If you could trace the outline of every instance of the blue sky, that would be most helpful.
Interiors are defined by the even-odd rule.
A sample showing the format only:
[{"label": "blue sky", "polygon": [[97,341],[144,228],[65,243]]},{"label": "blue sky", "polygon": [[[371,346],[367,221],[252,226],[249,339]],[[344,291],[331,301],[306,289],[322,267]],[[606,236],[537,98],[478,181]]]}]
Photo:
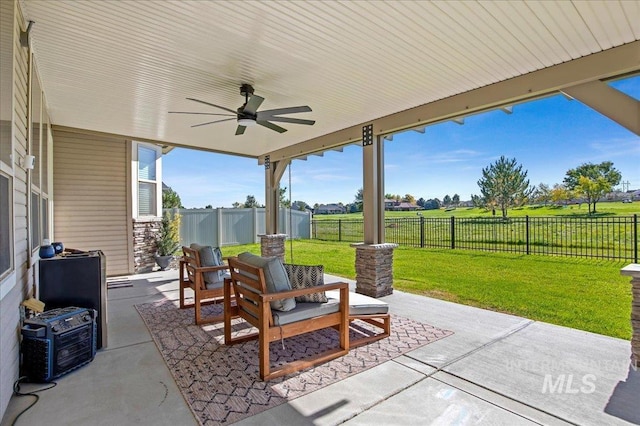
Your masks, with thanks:
[{"label": "blue sky", "polygon": [[[464,126],[450,122],[427,127],[424,135],[411,130],[394,136],[393,141],[385,141],[385,193],[411,194],[416,198],[441,198],[458,193],[462,200],[469,200],[472,194],[479,194],[477,183],[483,169],[502,155],[517,160],[527,172],[532,185],[561,183],[567,171],[586,162],[612,161],[632,189],[640,189],[640,138],[612,121],[579,102],[559,95],[514,106],[512,115],[497,111],[466,117]],[[188,208],[202,208],[209,204],[215,207],[231,207],[234,202],[245,202],[247,195],[254,195],[259,203],[264,204],[264,168],[251,159],[178,148],[163,157],[163,181],[180,195],[183,205]],[[350,144],[342,152],[330,151],[321,156],[310,156],[306,161],[294,160],[291,167],[291,199],[304,201],[311,205],[336,202],[353,203],[357,190],[362,187],[362,147]],[[640,75],[611,85],[635,98],[640,100]],[[280,185],[289,187],[289,176],[286,171]]]}]

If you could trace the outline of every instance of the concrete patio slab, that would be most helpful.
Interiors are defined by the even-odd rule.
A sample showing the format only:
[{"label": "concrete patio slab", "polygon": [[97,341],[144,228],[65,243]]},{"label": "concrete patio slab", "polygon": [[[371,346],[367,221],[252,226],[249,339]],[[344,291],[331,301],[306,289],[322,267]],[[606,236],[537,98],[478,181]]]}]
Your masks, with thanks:
[{"label": "concrete patio slab", "polygon": [[[472,353],[455,363],[445,367],[444,370],[513,398],[578,424],[624,424],[626,420],[606,412],[617,386],[630,374],[631,382],[637,383],[640,372],[630,368],[630,353],[629,342],[595,334],[544,323],[536,322],[487,346],[483,350]],[[621,393],[615,397],[617,406],[627,412],[639,412],[640,393],[636,393],[637,399],[633,402]]]},{"label": "concrete patio slab", "polygon": [[[522,318],[396,291],[383,299],[389,303],[392,313],[453,331],[454,335],[420,348],[359,374],[242,421],[243,425],[328,424],[462,424],[466,422],[485,424],[586,424],[621,425],[640,424],[640,373],[629,366],[630,342],[538,322]],[[56,380],[58,386],[41,394],[41,400],[20,418],[17,424],[67,425],[72,424],[110,425],[117,424],[189,425],[197,423],[174,382],[134,305],[166,299],[178,300],[177,270],[130,277],[133,286],[109,290],[109,346],[98,353],[93,362]],[[33,397],[13,397],[1,425],[9,425],[17,414],[31,401]],[[347,281],[354,287],[353,281],[327,275],[324,282]]]},{"label": "concrete patio slab", "polygon": [[442,382],[428,378],[385,401],[345,423],[349,425],[413,425],[424,424],[445,426],[450,425],[480,424],[513,426],[520,425],[534,425],[535,423],[513,412],[506,410]]},{"label": "concrete patio slab", "polygon": [[316,391],[237,423],[241,425],[298,425],[302,424],[329,425],[339,424],[351,418],[422,380],[424,376],[418,372],[394,362],[387,362]]}]

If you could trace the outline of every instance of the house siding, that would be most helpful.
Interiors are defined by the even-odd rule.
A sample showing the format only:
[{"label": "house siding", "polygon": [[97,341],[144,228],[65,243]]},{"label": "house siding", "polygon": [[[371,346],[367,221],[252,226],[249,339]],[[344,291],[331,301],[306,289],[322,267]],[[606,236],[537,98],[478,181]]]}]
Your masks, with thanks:
[{"label": "house siding", "polygon": [[130,251],[130,240],[133,234],[131,216],[129,211],[128,188],[130,184],[127,173],[130,144],[123,138],[101,135],[80,131],[57,130],[54,125],[53,136],[55,141],[53,174],[54,180],[54,224],[55,240],[63,242],[65,247],[86,250],[100,249],[105,253],[107,261],[107,276],[133,274],[133,255]]},{"label": "house siding", "polygon": [[[33,277],[33,269],[28,241],[27,193],[28,195],[27,174],[19,165],[19,160],[27,154],[27,125],[28,121],[27,110],[29,55],[28,49],[21,47],[19,41],[19,26],[14,26],[13,31],[13,67],[12,83],[14,101],[13,106],[14,112],[12,120],[13,148],[13,168],[14,172],[13,185],[14,249],[14,272],[4,279],[10,284],[15,283],[12,288],[4,287],[6,294],[0,300],[0,367],[0,419],[3,415],[12,395],[13,385],[19,374],[19,341],[20,317],[19,308],[21,301],[32,291]],[[2,1],[2,16],[12,16],[14,3]],[[13,22],[19,22],[24,29],[22,17],[18,8]],[[3,20],[3,26],[8,23]]]}]

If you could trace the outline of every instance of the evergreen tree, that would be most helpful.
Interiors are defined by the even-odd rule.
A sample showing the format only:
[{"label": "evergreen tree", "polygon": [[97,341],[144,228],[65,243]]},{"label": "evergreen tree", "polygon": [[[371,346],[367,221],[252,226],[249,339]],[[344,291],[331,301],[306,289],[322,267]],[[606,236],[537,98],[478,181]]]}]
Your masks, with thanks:
[{"label": "evergreen tree", "polygon": [[173,190],[170,188],[166,190],[163,190],[162,195],[162,205],[163,209],[174,208],[184,208],[181,203],[180,196]]},{"label": "evergreen tree", "polygon": [[527,172],[522,166],[518,164],[515,158],[509,159],[502,156],[498,160],[482,170],[482,177],[478,182],[482,194],[488,205],[494,205],[501,210],[503,219],[507,217],[508,208],[524,204],[531,192]]}]

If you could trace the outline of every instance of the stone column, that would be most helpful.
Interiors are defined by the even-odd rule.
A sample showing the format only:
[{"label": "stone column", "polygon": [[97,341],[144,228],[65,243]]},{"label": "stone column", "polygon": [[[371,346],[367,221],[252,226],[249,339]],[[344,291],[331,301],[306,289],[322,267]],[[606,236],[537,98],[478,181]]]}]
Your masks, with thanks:
[{"label": "stone column", "polygon": [[631,343],[632,355],[631,357],[633,365],[637,367],[640,363],[640,264],[631,264],[621,269],[621,274],[632,277],[631,279],[632,289],[632,301],[631,316],[632,336]]},{"label": "stone column", "polygon": [[356,268],[356,292],[365,295],[376,298],[392,294],[393,290],[393,250],[399,245],[390,243],[372,244],[359,243],[350,245],[355,247],[356,251],[355,270]]},{"label": "stone column", "polygon": [[160,230],[161,219],[157,218],[149,219],[133,219],[133,235],[134,265],[134,273],[147,273],[152,271],[155,265],[156,241],[157,236]]},{"label": "stone column", "polygon": [[284,263],[285,253],[285,241],[288,234],[262,234],[257,236],[261,237],[260,238],[261,248],[261,257],[279,257]]}]

